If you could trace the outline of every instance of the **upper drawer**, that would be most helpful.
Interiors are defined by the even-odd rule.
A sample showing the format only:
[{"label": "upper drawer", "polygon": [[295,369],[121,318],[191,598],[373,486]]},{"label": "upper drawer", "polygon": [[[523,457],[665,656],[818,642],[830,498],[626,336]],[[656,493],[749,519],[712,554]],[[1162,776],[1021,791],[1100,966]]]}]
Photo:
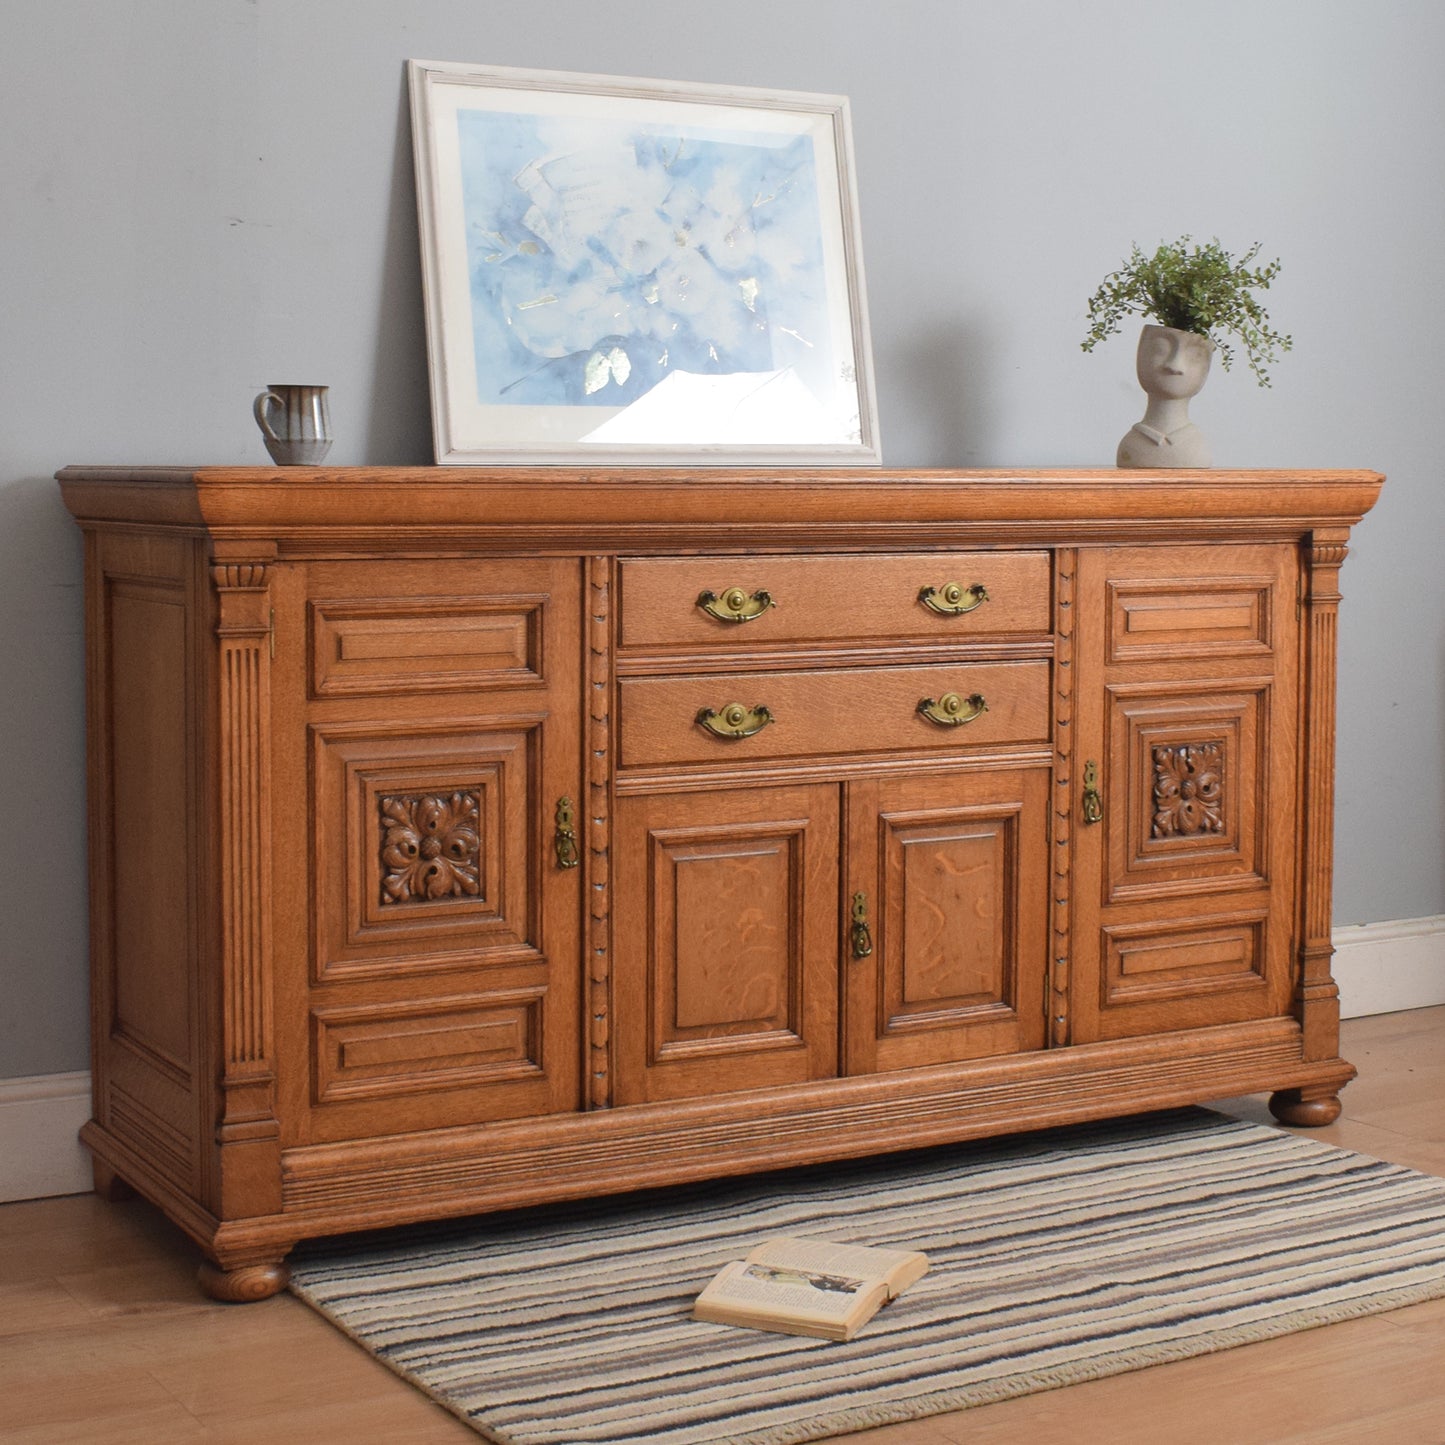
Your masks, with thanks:
[{"label": "upper drawer", "polygon": [[[1050,554],[1040,552],[937,552],[914,554],[795,556],[725,556],[677,559],[632,559],[621,563],[621,642],[624,647],[730,644],[745,646],[869,639],[922,638],[947,641],[998,634],[1050,631]],[[938,609],[921,599],[926,588]]]}]

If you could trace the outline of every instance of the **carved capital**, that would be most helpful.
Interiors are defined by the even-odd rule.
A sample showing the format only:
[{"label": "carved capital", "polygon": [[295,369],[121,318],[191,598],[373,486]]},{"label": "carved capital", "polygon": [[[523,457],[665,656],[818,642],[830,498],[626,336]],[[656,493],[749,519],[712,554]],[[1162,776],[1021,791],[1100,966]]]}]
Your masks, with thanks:
[{"label": "carved capital", "polygon": [[213,562],[210,570],[218,601],[216,633],[220,638],[259,647],[271,631],[272,617],[269,584],[270,568],[265,562]]},{"label": "carved capital", "polygon": [[1320,529],[1312,535],[1308,548],[1309,585],[1308,600],[1312,609],[1336,608],[1341,599],[1338,584],[1340,570],[1348,552],[1348,531],[1344,529]]},{"label": "carved capital", "polygon": [[262,590],[267,587],[269,567],[266,562],[213,562],[211,569],[212,581],[218,590]]}]

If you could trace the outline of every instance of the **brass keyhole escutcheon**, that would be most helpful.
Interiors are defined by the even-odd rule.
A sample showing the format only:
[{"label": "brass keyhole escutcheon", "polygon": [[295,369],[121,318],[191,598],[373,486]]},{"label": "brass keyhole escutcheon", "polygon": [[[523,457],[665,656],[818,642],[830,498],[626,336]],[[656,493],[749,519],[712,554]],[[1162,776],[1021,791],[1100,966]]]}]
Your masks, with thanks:
[{"label": "brass keyhole escutcheon", "polygon": [[974,693],[965,698],[954,692],[949,692],[936,699],[926,698],[920,700],[916,710],[931,722],[942,727],[957,727],[972,722],[988,710],[986,701],[982,694]]},{"label": "brass keyhole escutcheon", "polygon": [[1085,763],[1083,779],[1084,785],[1081,804],[1083,820],[1086,824],[1097,824],[1102,820],[1103,814],[1102,798],[1098,788],[1097,764],[1091,760]]},{"label": "brass keyhole escutcheon", "polygon": [[580,857],[575,834],[575,816],[571,799],[564,796],[557,803],[554,820],[555,827],[554,844],[557,866],[562,869],[572,869],[579,865]]},{"label": "brass keyhole escutcheon", "polygon": [[918,602],[940,615],[958,616],[973,611],[990,599],[985,586],[979,582],[966,587],[956,581],[947,583],[941,587],[925,586],[918,593]]},{"label": "brass keyhole escutcheon", "polygon": [[766,706],[760,705],[749,708],[738,702],[730,702],[718,710],[703,707],[696,716],[696,722],[714,736],[726,740],[736,740],[753,736],[776,720]]},{"label": "brass keyhole escutcheon", "polygon": [[870,956],[873,950],[871,935],[867,919],[867,901],[865,893],[859,892],[853,895],[851,916],[850,939],[851,952],[854,959],[862,959]]}]

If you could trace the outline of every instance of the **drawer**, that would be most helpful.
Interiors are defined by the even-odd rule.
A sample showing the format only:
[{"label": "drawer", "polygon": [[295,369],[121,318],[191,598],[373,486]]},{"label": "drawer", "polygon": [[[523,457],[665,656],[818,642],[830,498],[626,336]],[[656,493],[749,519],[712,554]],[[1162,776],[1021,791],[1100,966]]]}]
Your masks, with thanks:
[{"label": "drawer", "polygon": [[[986,745],[1048,742],[1050,721],[1049,664],[1045,661],[779,672],[741,672],[699,677],[627,678],[620,687],[620,755],[624,767],[858,753],[885,754]],[[712,726],[726,730],[734,719],[747,736],[719,736],[699,719],[705,709],[713,712]],[[919,711],[924,700],[933,700],[936,722]]]},{"label": "drawer", "polygon": [[[627,647],[730,644],[738,646],[900,638],[950,641],[977,636],[1051,631],[1049,553],[957,551],[909,554],[798,556],[724,556],[677,559],[647,558],[624,560],[621,565],[621,645]],[[919,596],[928,587],[942,612],[931,609]]]}]

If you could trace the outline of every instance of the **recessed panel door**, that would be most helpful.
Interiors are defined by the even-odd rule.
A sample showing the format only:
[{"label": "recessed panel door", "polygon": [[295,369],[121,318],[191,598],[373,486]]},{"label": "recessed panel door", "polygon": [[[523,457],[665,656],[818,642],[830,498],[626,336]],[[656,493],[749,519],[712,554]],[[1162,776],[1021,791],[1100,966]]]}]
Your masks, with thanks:
[{"label": "recessed panel door", "polygon": [[854,782],[848,785],[848,935],[845,962],[847,1073],[871,1072],[1023,1051],[1043,1047],[1047,906],[1047,767]]},{"label": "recessed panel door", "polygon": [[616,1103],[632,1103],[799,1082],[836,1073],[836,1020],[838,788],[829,785],[669,793],[620,800],[614,834],[614,1037],[616,1053]]},{"label": "recessed panel door", "polygon": [[1295,921],[1290,910],[1298,844],[1294,803],[1296,788],[1297,553],[1290,544],[1083,548],[1078,564],[1076,675],[1098,681],[1079,694],[1073,761],[1076,805],[1086,763],[1092,763],[1098,807],[1077,808],[1072,832],[1074,903],[1070,988],[1071,1038],[1081,1042],[1243,1021],[1288,1013]]},{"label": "recessed panel door", "polygon": [[581,1092],[581,869],[560,867],[555,836],[563,815],[576,819],[581,799],[581,570],[575,559],[418,559],[404,562],[324,561],[276,568],[276,834],[286,845],[273,861],[285,1114],[305,1127],[303,1142],[323,1142],[572,1110]]}]

